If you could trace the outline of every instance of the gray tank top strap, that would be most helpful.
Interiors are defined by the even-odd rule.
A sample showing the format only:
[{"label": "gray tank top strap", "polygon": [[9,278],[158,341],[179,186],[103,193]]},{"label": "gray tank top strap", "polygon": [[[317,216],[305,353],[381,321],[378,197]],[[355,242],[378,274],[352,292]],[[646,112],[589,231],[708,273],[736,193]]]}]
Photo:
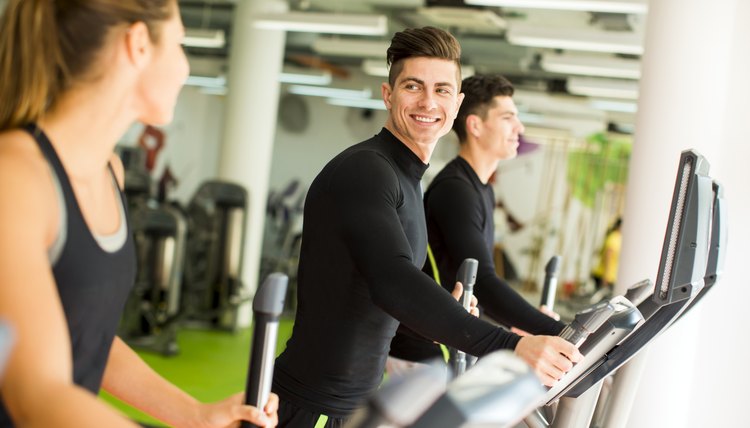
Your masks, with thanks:
[{"label": "gray tank top strap", "polygon": [[120,189],[113,170],[110,164],[111,181],[117,201],[118,211],[120,221],[118,229],[112,234],[108,235],[103,235],[92,233],[96,240],[103,250],[113,253],[119,250],[125,243],[127,239],[126,214],[123,200],[120,196]]},{"label": "gray tank top strap", "polygon": [[55,190],[57,202],[59,209],[58,224],[59,224],[57,236],[48,250],[48,258],[50,265],[54,266],[58,260],[62,252],[67,236],[67,211],[63,191],[59,179],[52,166],[48,164]]},{"label": "gray tank top strap", "polygon": [[[105,251],[111,253],[116,252],[123,247],[127,239],[126,213],[124,207],[123,201],[120,195],[119,187],[113,171],[110,164],[111,180],[117,201],[120,221],[118,229],[113,234],[107,235],[102,235],[92,232],[92,235],[100,247]],[[48,260],[53,267],[58,260],[64,247],[67,236],[67,214],[65,200],[62,188],[58,177],[51,165],[49,165],[50,170],[53,180],[59,208],[59,225],[58,234],[48,250]]]}]

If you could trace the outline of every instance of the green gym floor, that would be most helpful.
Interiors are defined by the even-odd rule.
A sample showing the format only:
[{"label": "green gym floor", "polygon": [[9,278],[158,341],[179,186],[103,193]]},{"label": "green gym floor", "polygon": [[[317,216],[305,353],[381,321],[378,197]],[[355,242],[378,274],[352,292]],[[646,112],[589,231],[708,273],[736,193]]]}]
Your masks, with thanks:
[{"label": "green gym floor", "polygon": [[[160,374],[199,400],[205,402],[219,401],[237,392],[244,390],[246,377],[252,332],[251,327],[234,333],[228,332],[200,330],[180,330],[177,334],[177,340],[180,351],[178,355],[169,357],[150,352],[138,352],[145,361]],[[132,408],[102,391],[101,397],[128,416],[140,423],[162,427],[166,425]],[[277,346],[277,354],[281,352],[287,340],[291,335],[293,320],[282,320],[279,327]]]}]

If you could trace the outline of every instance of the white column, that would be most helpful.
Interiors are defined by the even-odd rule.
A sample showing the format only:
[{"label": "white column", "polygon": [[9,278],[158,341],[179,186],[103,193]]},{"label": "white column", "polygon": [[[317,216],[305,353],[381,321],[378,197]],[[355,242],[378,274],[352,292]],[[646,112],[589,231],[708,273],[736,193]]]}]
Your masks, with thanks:
[{"label": "white column", "polygon": [[[262,13],[286,11],[286,2],[275,0],[240,0],[236,4],[229,62],[228,91],[223,141],[219,169],[219,177],[242,185],[249,191],[249,211],[244,252],[243,281],[252,293],[257,288],[269,176],[277,117],[279,90],[278,76],[281,71],[285,46],[285,32],[277,30],[263,30],[252,27],[253,16]],[[246,304],[240,314],[239,322],[240,326],[250,324],[250,306]]]},{"label": "white column", "polygon": [[[742,159],[730,152],[744,142],[730,139],[741,137],[731,129],[750,119],[750,113],[747,109],[748,86],[743,79],[748,73],[746,46],[750,36],[745,24],[750,16],[747,2],[739,0],[655,0],[650,2],[636,132],[630,169],[623,228],[623,246],[620,264],[619,291],[643,278],[656,278],[679,156],[682,150],[692,148],[705,156],[711,164],[711,176],[720,179],[726,177],[731,222],[730,241],[739,239],[735,234],[740,216],[736,207],[742,204],[749,176],[745,171],[744,185],[738,177],[725,175],[727,164],[742,165]],[[712,339],[722,329],[736,333],[747,321],[737,321],[742,314],[726,314],[725,300],[747,280],[728,273],[699,306],[649,346],[642,378],[628,421],[622,421],[622,426],[645,428],[652,427],[731,426],[741,418],[742,410],[739,397],[722,414],[714,406],[727,398],[728,392],[718,388],[702,390],[703,384],[721,385],[722,376],[747,372],[743,367],[729,368],[723,361],[737,350],[731,348],[735,343],[747,341],[745,333],[724,345]],[[734,244],[729,251],[743,251],[746,264],[748,251]],[[750,170],[749,164],[738,168],[737,172]],[[732,270],[731,261],[736,254],[727,259],[727,268]],[[745,87],[743,95],[738,94],[738,87]],[[743,107],[743,114],[735,110]]]},{"label": "white column", "polygon": [[[715,139],[722,149],[713,165],[712,175],[724,185],[729,213],[729,232],[724,274],[707,298],[703,307],[700,328],[696,334],[697,339],[696,370],[689,375],[694,379],[690,402],[686,406],[689,410],[687,428],[746,426],[747,401],[750,372],[747,368],[750,357],[750,312],[748,308],[750,292],[747,270],[750,259],[750,188],[750,147],[748,125],[750,120],[750,49],[747,42],[750,38],[750,1],[738,0],[730,11],[734,19],[723,31],[731,35],[730,52],[731,61],[730,74],[726,80],[714,79],[714,84],[726,87],[728,91],[724,122],[718,126]],[[724,2],[713,2],[715,8]]]}]

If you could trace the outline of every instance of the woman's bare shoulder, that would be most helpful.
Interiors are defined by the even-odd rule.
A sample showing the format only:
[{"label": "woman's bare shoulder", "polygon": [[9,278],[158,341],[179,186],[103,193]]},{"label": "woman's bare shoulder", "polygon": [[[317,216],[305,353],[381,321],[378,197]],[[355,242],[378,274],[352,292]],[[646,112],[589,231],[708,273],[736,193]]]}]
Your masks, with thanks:
[{"label": "woman's bare shoulder", "polygon": [[0,133],[0,186],[3,202],[17,201],[11,205],[17,208],[41,209],[48,211],[53,208],[54,196],[54,187],[47,161],[31,135],[21,130],[13,130]]},{"label": "woman's bare shoulder", "polygon": [[47,163],[43,155],[32,136],[27,132],[20,130],[11,130],[9,131],[0,132],[0,164],[2,164],[0,171],[4,170],[7,174],[3,178],[8,179],[20,173],[22,178],[30,179],[37,175],[40,179],[45,179],[46,173]]}]

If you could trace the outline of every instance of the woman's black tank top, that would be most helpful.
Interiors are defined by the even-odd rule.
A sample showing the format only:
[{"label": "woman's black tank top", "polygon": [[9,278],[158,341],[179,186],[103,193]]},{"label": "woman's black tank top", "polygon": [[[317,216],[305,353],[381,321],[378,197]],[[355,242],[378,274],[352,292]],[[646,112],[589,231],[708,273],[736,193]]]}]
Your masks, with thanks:
[{"label": "woman's black tank top", "polygon": [[[126,223],[126,240],[120,248],[112,252],[102,249],[84,220],[65,169],[46,135],[36,125],[30,124],[24,128],[33,136],[57,177],[65,202],[66,222],[65,241],[59,256],[53,266],[53,273],[67,323],[72,352],[74,383],[94,393],[98,393],[111,346],[115,335],[124,305],[134,282],[136,267],[133,239],[125,216],[120,220]],[[13,427],[4,405],[0,400],[0,427]],[[121,205],[127,210],[124,196],[118,187]]]}]

